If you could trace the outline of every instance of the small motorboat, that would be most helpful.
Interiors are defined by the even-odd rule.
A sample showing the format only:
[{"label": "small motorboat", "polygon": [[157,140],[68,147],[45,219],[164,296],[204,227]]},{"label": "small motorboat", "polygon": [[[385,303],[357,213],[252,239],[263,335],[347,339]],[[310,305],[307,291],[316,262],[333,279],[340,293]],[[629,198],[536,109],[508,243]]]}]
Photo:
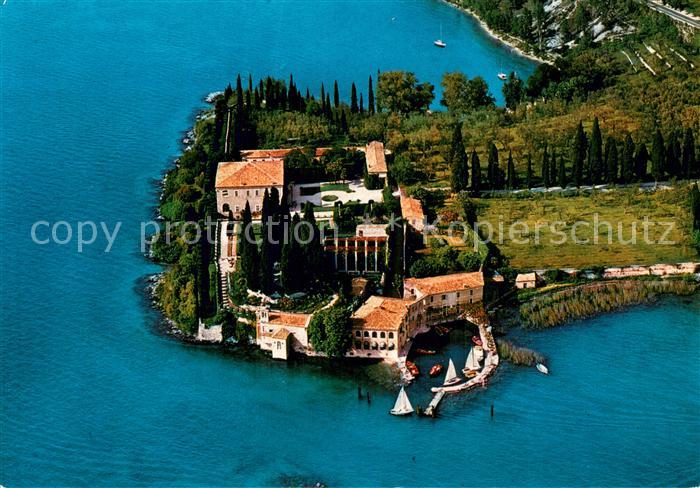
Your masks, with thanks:
[{"label": "small motorboat", "polygon": [[398,416],[410,415],[414,410],[411,404],[405,391],[404,387],[402,387],[397,398],[396,402],[394,406],[390,411],[391,414]]},{"label": "small motorboat", "polygon": [[507,80],[507,76],[506,74],[501,72],[502,73],[498,73],[498,78],[503,81]]},{"label": "small motorboat", "polygon": [[412,362],[407,360],[406,363],[406,367],[410,373],[414,376],[416,376],[420,375],[420,373],[419,369],[416,364]]},{"label": "small motorboat", "polygon": [[483,343],[481,339],[477,336],[472,336],[472,342],[476,345],[482,347],[483,347]]},{"label": "small motorboat", "polygon": [[545,365],[541,363],[537,363],[536,366],[537,370],[543,374],[547,375],[549,374],[549,370],[548,369]]},{"label": "small motorboat", "polygon": [[443,368],[442,364],[438,363],[434,365],[433,365],[429,372],[429,376],[431,377],[435,377],[439,375],[442,372]]},{"label": "small motorboat", "polygon": [[415,350],[416,354],[427,355],[432,355],[436,354],[436,351],[432,350],[428,350],[419,348]]}]

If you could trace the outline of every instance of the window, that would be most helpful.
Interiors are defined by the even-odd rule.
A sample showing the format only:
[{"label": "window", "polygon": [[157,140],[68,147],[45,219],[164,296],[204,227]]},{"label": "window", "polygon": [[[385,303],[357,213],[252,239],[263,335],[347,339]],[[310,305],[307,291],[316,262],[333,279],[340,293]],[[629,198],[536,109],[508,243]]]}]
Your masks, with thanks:
[{"label": "window", "polygon": [[431,296],[430,301],[432,304],[434,300],[434,296]]},{"label": "window", "polygon": [[473,301],[472,298],[470,298],[469,301],[470,305]]},{"label": "window", "polygon": [[380,334],[380,338],[385,338],[386,336],[385,332],[381,332]]},{"label": "window", "polygon": [[255,207],[255,211],[258,212],[260,211],[260,205],[256,205]]},{"label": "window", "polygon": [[366,349],[369,349],[370,347],[370,345],[368,341],[365,341],[363,345],[364,347],[362,348]]},{"label": "window", "polygon": [[394,338],[394,334],[393,332],[389,332],[388,336],[391,340],[392,339]]},{"label": "window", "polygon": [[222,195],[224,196],[228,196],[228,190],[222,190]]},{"label": "window", "polygon": [[237,197],[239,196],[239,194],[238,190],[235,190],[234,192],[234,196]]},{"label": "window", "polygon": [[457,298],[461,297],[460,296],[460,292],[457,292],[456,295]]},{"label": "window", "polygon": [[367,338],[369,337],[369,332],[367,331],[364,332],[364,337],[368,337]]},{"label": "window", "polygon": [[246,196],[250,196],[250,191],[248,190],[246,190]]},{"label": "window", "polygon": [[473,294],[473,290],[470,290],[470,296],[474,295]]},{"label": "window", "polygon": [[355,336],[357,337],[361,337],[361,333],[359,330],[355,332]]},{"label": "window", "polygon": [[372,333],[372,338],[377,338],[377,333],[378,332],[374,331]]},{"label": "window", "polygon": [[240,212],[240,206],[236,205],[235,208],[235,212],[238,212],[236,213]]},{"label": "window", "polygon": [[446,300],[446,296],[444,293],[441,298],[443,301]]},{"label": "window", "polygon": [[256,189],[255,191],[255,195],[256,197],[259,196],[259,190]]}]

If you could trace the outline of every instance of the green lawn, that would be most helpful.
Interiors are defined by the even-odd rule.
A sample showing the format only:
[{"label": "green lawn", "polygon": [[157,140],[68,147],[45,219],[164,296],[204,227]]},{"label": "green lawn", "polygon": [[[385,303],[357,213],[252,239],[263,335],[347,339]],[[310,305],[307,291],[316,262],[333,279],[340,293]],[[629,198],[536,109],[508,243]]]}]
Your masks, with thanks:
[{"label": "green lawn", "polygon": [[349,184],[345,183],[329,183],[320,185],[320,192],[335,191],[342,191],[350,193],[353,191],[349,189]]},{"label": "green lawn", "polygon": [[[523,198],[504,198],[477,199],[482,235],[488,228],[485,224],[489,222],[493,229],[492,240],[509,259],[512,266],[522,269],[565,267],[583,268],[601,265],[615,266],[696,260],[698,256],[690,241],[690,217],[687,205],[687,187],[669,190],[660,190],[654,193],[641,193],[633,189],[589,195],[573,196],[536,195]],[[644,233],[645,217],[650,222],[646,239]],[[594,241],[596,218],[598,223],[598,243]],[[636,242],[629,242],[636,232]],[[662,238],[674,244],[659,242]],[[573,234],[579,242],[574,242]]]}]

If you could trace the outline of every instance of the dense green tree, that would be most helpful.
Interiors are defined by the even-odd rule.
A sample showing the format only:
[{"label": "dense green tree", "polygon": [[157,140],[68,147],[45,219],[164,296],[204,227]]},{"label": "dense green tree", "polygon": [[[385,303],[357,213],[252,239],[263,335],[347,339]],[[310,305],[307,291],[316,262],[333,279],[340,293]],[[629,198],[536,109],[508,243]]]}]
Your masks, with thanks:
[{"label": "dense green tree", "polygon": [[493,106],[496,100],[490,95],[486,82],[481,77],[477,77],[470,79],[461,72],[456,72],[452,73],[444,73],[441,84],[443,91],[443,97],[440,102],[442,106],[446,106],[450,111],[458,113],[474,110],[482,107]]},{"label": "dense green tree", "polygon": [[651,158],[651,169],[652,175],[656,181],[662,180],[665,173],[664,165],[665,161],[665,152],[664,140],[660,130],[657,128],[653,138]]},{"label": "dense green tree", "polygon": [[687,128],[684,137],[682,155],[682,174],[687,178],[691,176],[700,174],[697,162],[694,135],[691,128]]},{"label": "dense green tree", "polygon": [[643,142],[639,147],[636,153],[635,158],[635,171],[636,175],[639,180],[644,180],[647,175],[647,167],[649,159],[648,151],[646,146]]},{"label": "dense green tree", "polygon": [[478,195],[481,190],[481,170],[479,158],[476,150],[473,150],[471,156],[471,174],[472,182],[471,189],[474,194]]},{"label": "dense green tree", "polygon": [[351,330],[350,313],[347,308],[341,305],[335,306],[321,310],[315,313],[309,325],[309,339],[314,349],[330,357],[338,358],[344,355],[351,343]]},{"label": "dense green tree", "polygon": [[467,156],[462,137],[462,124],[457,122],[454,127],[452,140],[448,156],[448,160],[451,170],[451,175],[450,179],[452,192],[457,193],[466,189],[469,183],[469,172]]},{"label": "dense green tree", "polygon": [[533,184],[533,174],[532,161],[531,154],[528,153],[527,158],[526,180],[526,185],[528,189],[531,189]]},{"label": "dense green tree", "polygon": [[514,72],[511,72],[507,80],[503,85],[502,89],[507,109],[514,110],[522,100],[524,95],[523,82]]},{"label": "dense green tree", "polygon": [[628,133],[625,138],[622,155],[621,162],[620,181],[624,184],[632,182],[633,176],[635,171],[634,156],[635,145],[630,134]]},{"label": "dense green tree", "polygon": [[572,173],[574,185],[578,187],[583,183],[583,170],[586,157],[588,142],[584,131],[582,122],[579,122],[576,133],[573,140],[571,159],[573,163],[573,169]]},{"label": "dense green tree", "polygon": [[428,109],[434,98],[434,86],[429,83],[419,83],[413,73],[400,71],[389,71],[380,74],[377,85],[377,103],[378,109],[385,109],[391,112],[402,114],[407,114],[413,112],[421,112]]},{"label": "dense green tree", "polygon": [[375,112],[375,107],[374,90],[372,76],[369,76],[368,87],[368,102],[367,100],[368,105],[367,109],[370,114],[374,114]]},{"label": "dense green tree", "polygon": [[603,159],[602,136],[599,125],[598,117],[595,117],[591,136],[588,154],[588,181],[592,184],[596,184],[601,182],[603,163]]}]

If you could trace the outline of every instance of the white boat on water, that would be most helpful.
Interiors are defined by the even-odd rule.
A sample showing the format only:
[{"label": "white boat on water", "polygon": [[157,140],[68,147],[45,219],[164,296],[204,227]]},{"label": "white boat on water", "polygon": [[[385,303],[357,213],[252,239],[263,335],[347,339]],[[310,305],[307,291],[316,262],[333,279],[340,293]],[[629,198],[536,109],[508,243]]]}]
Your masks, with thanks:
[{"label": "white boat on water", "polygon": [[441,25],[440,32],[440,38],[434,41],[434,45],[441,48],[445,48],[447,45],[442,39],[442,27]]},{"label": "white boat on water", "polygon": [[471,373],[476,372],[480,370],[481,366],[477,358],[473,346],[470,350],[466,360],[465,367],[462,371],[465,375]]},{"label": "white boat on water", "polygon": [[536,366],[537,370],[543,374],[547,375],[549,373],[548,369],[545,365],[541,363],[537,363]]},{"label": "white boat on water", "polygon": [[453,385],[461,381],[461,378],[457,375],[455,367],[453,362],[450,358],[448,368],[444,382],[442,386],[448,386]]},{"label": "white boat on water", "polygon": [[497,74],[498,78],[503,81],[507,80],[507,75],[504,73],[502,72]]},{"label": "white boat on water", "polygon": [[394,406],[389,412],[393,415],[401,416],[406,415],[410,415],[414,410],[411,404],[405,391],[404,387],[402,386]]}]

